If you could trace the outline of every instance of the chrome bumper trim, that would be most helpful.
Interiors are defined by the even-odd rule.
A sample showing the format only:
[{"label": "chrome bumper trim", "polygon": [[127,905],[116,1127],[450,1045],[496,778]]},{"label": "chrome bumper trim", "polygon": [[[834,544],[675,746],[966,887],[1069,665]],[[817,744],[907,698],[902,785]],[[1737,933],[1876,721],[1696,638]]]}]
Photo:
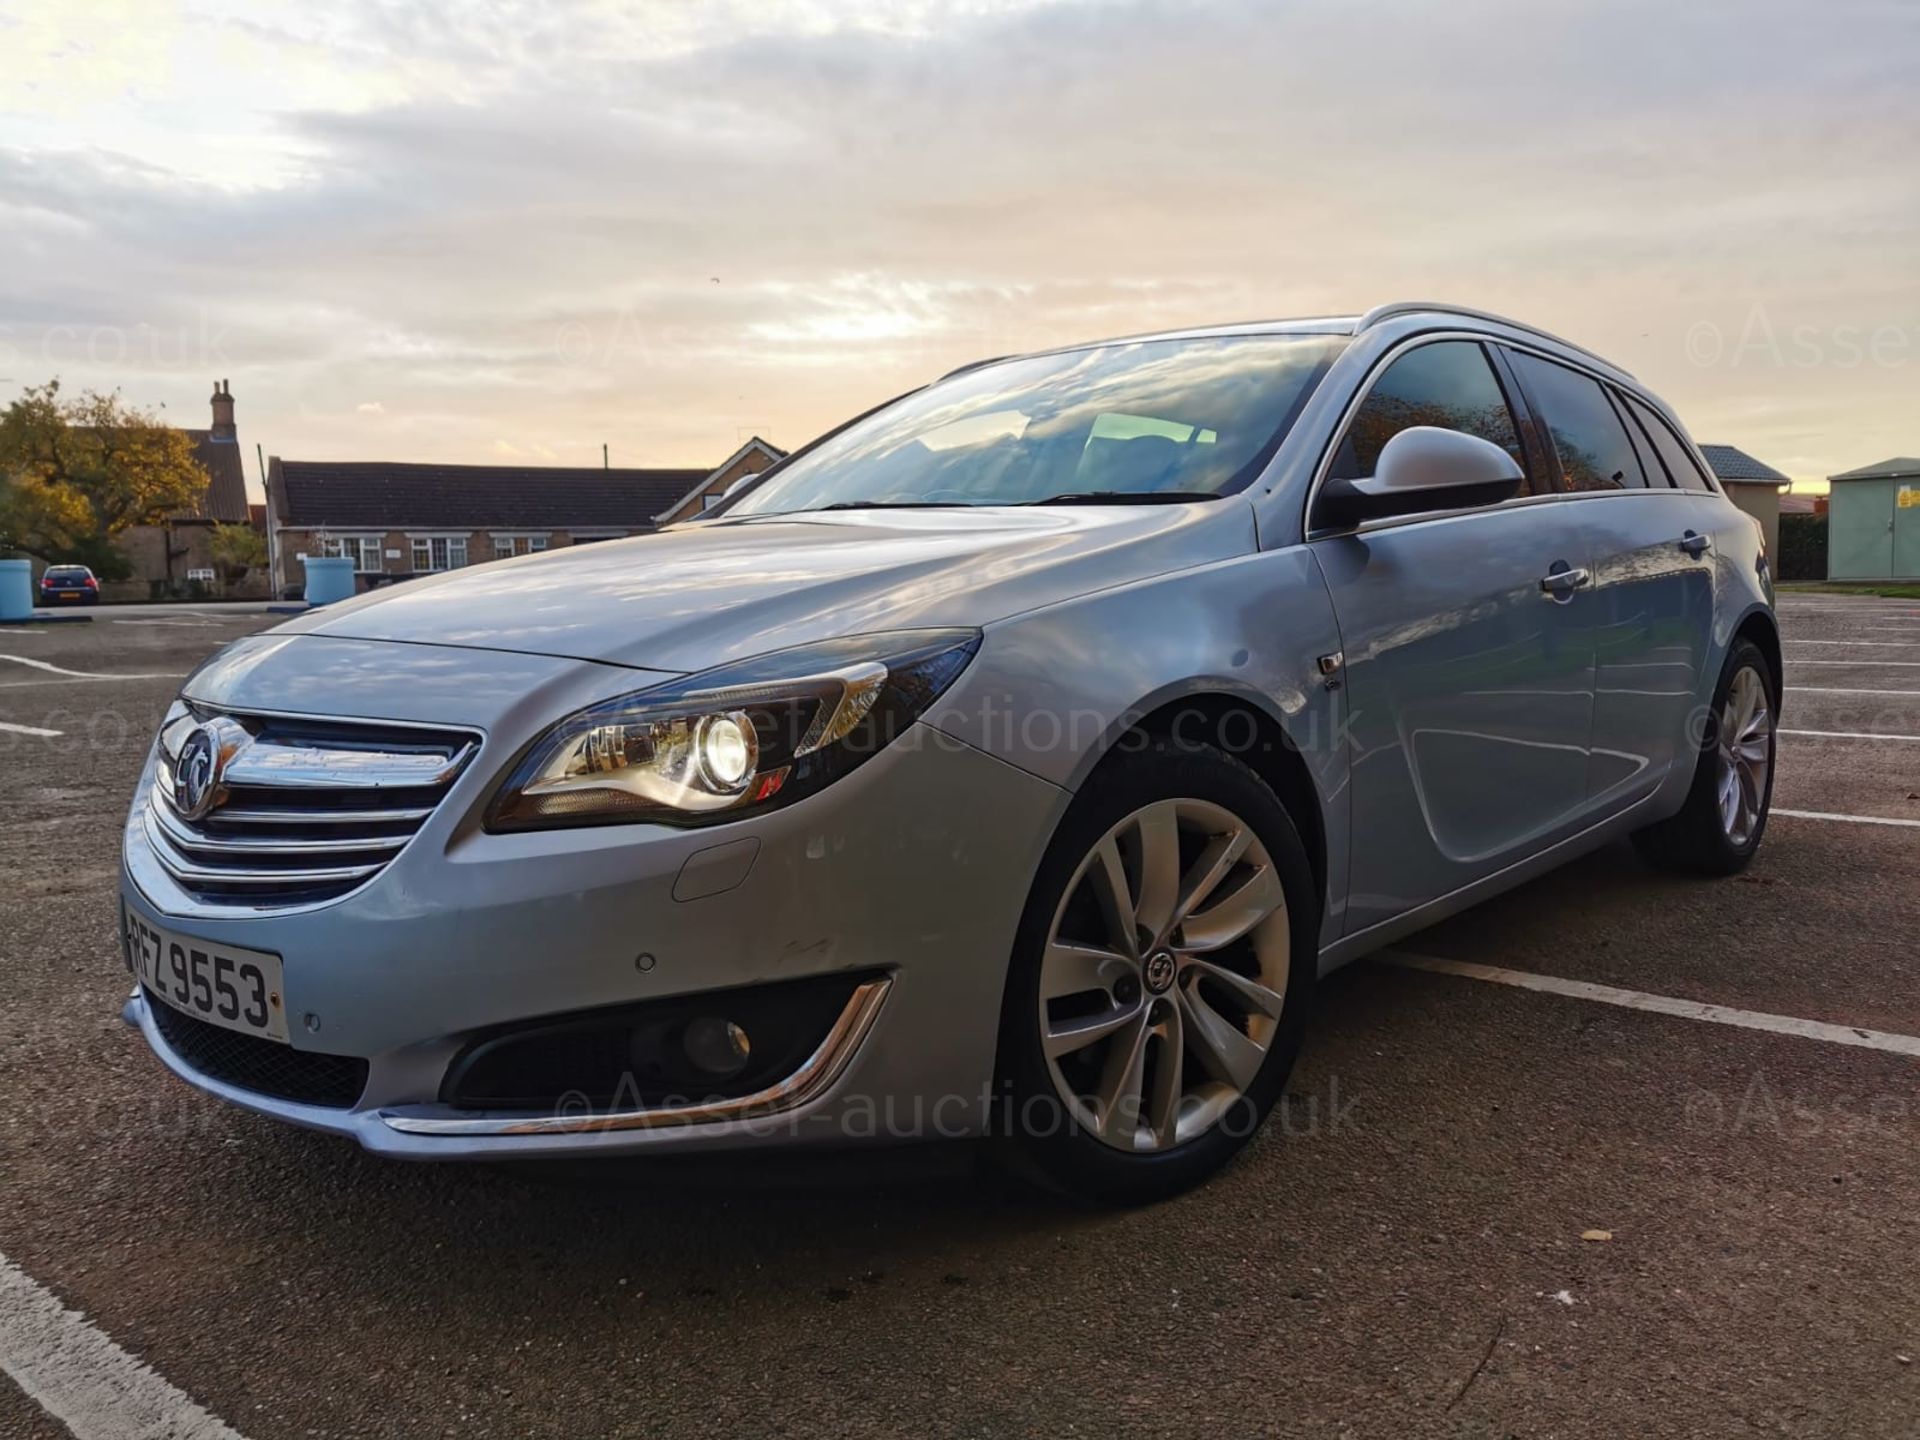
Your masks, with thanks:
[{"label": "chrome bumper trim", "polygon": [[597,1115],[455,1117],[401,1108],[379,1110],[379,1119],[390,1129],[407,1134],[462,1137],[552,1135],[626,1131],[752,1120],[797,1108],[823,1095],[837,1082],[872,1029],[893,981],[881,978],[859,984],[822,1042],[803,1064],[783,1080],[747,1096],[687,1106],[610,1112]]}]

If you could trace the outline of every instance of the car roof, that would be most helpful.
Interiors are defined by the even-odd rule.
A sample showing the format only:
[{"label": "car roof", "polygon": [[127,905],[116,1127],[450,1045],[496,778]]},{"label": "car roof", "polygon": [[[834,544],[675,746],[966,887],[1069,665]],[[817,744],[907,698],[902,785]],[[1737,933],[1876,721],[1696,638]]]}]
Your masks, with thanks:
[{"label": "car roof", "polygon": [[[1541,328],[1487,311],[1445,302],[1407,301],[1379,305],[1363,314],[1243,322],[1141,333],[1036,350],[1031,355],[1061,354],[1121,344],[1262,335],[1310,335],[1355,336],[1390,322],[1430,317],[1441,323],[1505,338],[1546,342],[1610,373],[1613,377],[1633,383],[1630,373],[1596,353]],[[1028,357],[1008,355],[976,361],[948,373],[945,379],[1009,359]]]}]

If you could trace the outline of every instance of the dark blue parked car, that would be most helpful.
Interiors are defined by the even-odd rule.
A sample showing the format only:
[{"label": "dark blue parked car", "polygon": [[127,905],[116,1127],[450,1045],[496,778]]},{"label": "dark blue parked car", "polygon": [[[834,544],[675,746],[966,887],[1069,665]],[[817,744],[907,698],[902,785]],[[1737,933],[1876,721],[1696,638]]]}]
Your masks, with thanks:
[{"label": "dark blue parked car", "polygon": [[40,602],[44,605],[67,604],[96,604],[99,599],[99,581],[90,568],[82,565],[57,565],[48,567],[40,578]]}]

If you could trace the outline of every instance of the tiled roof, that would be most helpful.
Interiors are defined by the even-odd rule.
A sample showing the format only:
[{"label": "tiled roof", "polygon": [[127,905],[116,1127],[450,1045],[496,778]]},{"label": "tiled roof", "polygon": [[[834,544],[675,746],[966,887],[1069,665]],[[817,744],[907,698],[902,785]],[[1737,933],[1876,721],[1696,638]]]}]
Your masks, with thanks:
[{"label": "tiled roof", "polygon": [[196,518],[216,520],[225,523],[248,523],[249,511],[242,454],[236,439],[215,438],[210,430],[190,430],[183,431],[193,447],[195,459],[209,472],[210,484],[200,503],[192,513]]},{"label": "tiled roof", "polygon": [[1761,462],[1733,446],[1701,443],[1700,448],[1717,478],[1724,482],[1738,483],[1747,482],[1784,485],[1790,483],[1790,477]]},{"label": "tiled roof", "polygon": [[1920,458],[1898,457],[1829,477],[1834,481],[1846,481],[1920,476]]},{"label": "tiled roof", "polygon": [[274,460],[282,497],[279,524],[299,528],[428,529],[473,530],[502,529],[647,528],[710,472],[702,469],[630,469],[412,464],[385,462],[304,462]]}]

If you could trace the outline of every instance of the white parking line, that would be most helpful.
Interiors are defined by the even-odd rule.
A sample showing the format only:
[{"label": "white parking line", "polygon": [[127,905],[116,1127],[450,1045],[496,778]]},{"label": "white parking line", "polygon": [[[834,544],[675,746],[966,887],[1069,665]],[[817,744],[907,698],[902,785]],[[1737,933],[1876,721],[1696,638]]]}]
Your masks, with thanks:
[{"label": "white parking line", "polygon": [[82,671],[69,669],[40,660],[8,654],[0,653],[0,661],[8,661],[53,674],[77,679],[96,680],[135,680],[183,678],[180,673],[142,673],[120,674]]},{"label": "white parking line", "polygon": [[0,721],[0,732],[47,738],[56,738],[62,735],[62,731]]},{"label": "white parking line", "polygon": [[1801,819],[1910,828],[1920,828],[1920,819],[1872,816],[1806,811],[1773,807],[1770,811],[1770,815]]},{"label": "white parking line", "polygon": [[1811,645],[1845,647],[1895,648],[1920,648],[1920,641],[1854,641],[1819,639],[1809,640],[1787,639],[1784,643],[1791,645]]},{"label": "white parking line", "polygon": [[1855,666],[1873,668],[1920,668],[1920,661],[1869,659],[1821,660],[1789,658],[1786,663],[1797,666]]},{"label": "white parking line", "polygon": [[1832,732],[1781,728],[1775,733],[1785,736],[1860,739],[1879,741],[1920,741],[1920,735],[1892,734],[1883,734],[1875,732]]},{"label": "white parking line", "polygon": [[1746,1010],[1468,962],[1450,960],[1386,950],[1379,957],[1391,965],[1413,970],[1446,974],[1642,1011],[1838,1044],[1920,1057],[1920,1037],[1896,1034]]},{"label": "white parking line", "polygon": [[0,1253],[0,1365],[25,1394],[67,1427],[77,1440],[132,1440],[166,1436],[170,1440],[244,1440],[241,1436],[118,1345]]},{"label": "white parking line", "polygon": [[1789,685],[1785,688],[1787,694],[1800,693],[1920,697],[1920,690],[1894,690],[1830,687],[1818,687]]}]

